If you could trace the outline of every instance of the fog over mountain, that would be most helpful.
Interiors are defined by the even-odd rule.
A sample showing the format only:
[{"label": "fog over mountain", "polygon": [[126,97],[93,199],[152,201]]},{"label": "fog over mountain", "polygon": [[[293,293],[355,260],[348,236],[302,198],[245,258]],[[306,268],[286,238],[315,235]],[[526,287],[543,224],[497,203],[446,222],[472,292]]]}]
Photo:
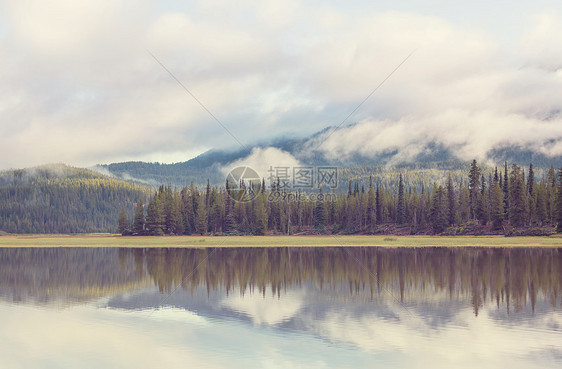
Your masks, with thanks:
[{"label": "fog over mountain", "polygon": [[[248,166],[256,170],[262,178],[269,178],[274,170],[282,167],[293,168],[301,166],[335,166],[342,170],[363,168],[374,175],[380,170],[396,171],[402,168],[419,168],[464,169],[470,160],[476,159],[485,167],[492,167],[506,162],[527,166],[532,162],[536,169],[562,166],[562,155],[547,155],[538,150],[505,143],[490,147],[483,156],[477,155],[477,151],[467,151],[464,157],[436,136],[424,141],[412,141],[403,147],[380,139],[381,147],[369,143],[371,128],[377,124],[373,122],[366,122],[338,128],[331,127],[305,138],[280,138],[276,140],[238,149],[226,150],[210,150],[188,161],[171,164],[136,162],[126,162],[101,165],[91,168],[101,173],[126,180],[134,180],[150,184],[167,183],[183,185],[192,181],[197,184],[205,184],[208,178],[212,184],[223,184],[229,171],[239,166]],[[469,145],[485,145],[475,140],[462,150],[467,150]],[[353,140],[358,141],[357,145],[349,146]],[[373,142],[380,140],[374,137]],[[344,182],[348,179],[341,177]]]},{"label": "fog over mountain", "polygon": [[[391,162],[414,161],[439,149],[460,160],[485,159],[495,150],[523,150],[549,158],[562,155],[562,49],[562,15],[558,1],[479,3],[394,1],[345,3],[333,1],[242,1],[235,4],[225,1],[83,1],[79,3],[60,0],[49,2],[0,0],[0,102],[0,169],[35,166],[43,163],[62,162],[82,167],[127,161],[181,163],[210,149],[231,151],[284,137],[302,140],[328,127],[339,127],[314,137],[296,150],[285,150],[300,162],[311,149],[327,159],[349,160],[359,156],[373,160],[391,155]],[[256,160],[276,152],[264,148],[249,158]],[[181,82],[201,105],[176,82]]]}]

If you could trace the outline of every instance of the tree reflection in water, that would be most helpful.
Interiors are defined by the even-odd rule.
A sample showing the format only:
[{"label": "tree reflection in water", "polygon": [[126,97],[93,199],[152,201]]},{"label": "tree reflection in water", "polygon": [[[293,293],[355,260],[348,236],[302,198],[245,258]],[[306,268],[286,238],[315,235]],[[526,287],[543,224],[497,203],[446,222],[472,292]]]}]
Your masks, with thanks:
[{"label": "tree reflection in water", "polygon": [[372,299],[386,294],[403,302],[444,292],[452,299],[467,297],[471,299],[475,316],[487,299],[494,300],[498,307],[505,306],[507,313],[513,310],[517,312],[530,303],[533,313],[538,299],[544,299],[557,309],[562,278],[561,249],[547,248],[382,248],[373,247],[331,248],[246,248],[170,249],[160,248],[138,249],[119,249],[120,264],[125,266],[131,257],[139,276],[148,273],[162,293],[173,293],[177,287],[193,292],[196,288],[205,287],[208,291],[221,288],[230,293],[237,289],[242,295],[248,291],[266,294],[268,290],[275,295],[281,296],[286,289],[311,283],[319,289],[347,290],[347,295],[366,294]]}]

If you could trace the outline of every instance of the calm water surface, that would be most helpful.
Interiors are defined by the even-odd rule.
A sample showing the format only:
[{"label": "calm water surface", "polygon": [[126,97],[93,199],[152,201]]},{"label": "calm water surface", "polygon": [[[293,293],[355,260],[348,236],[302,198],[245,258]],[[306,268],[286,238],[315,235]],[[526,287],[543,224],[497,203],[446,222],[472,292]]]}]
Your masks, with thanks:
[{"label": "calm water surface", "polygon": [[430,368],[549,368],[562,368],[562,249],[406,248],[387,249],[374,248],[164,249],[22,249],[0,249],[0,368],[156,368],[363,368],[386,367]]}]

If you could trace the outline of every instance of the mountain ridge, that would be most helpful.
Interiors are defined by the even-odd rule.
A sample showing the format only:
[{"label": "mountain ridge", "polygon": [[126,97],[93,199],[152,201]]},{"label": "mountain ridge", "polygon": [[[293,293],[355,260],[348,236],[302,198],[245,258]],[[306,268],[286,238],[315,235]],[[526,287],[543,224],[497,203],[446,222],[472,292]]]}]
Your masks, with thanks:
[{"label": "mountain ridge", "polygon": [[[218,149],[211,149],[195,157],[185,161],[169,164],[155,162],[151,163],[138,161],[132,161],[98,165],[103,170],[107,170],[108,174],[123,179],[135,178],[144,181],[150,181],[151,185],[168,184],[182,186],[193,182],[197,185],[205,185],[208,179],[211,185],[223,185],[225,177],[224,168],[249,156],[258,149],[264,149],[272,148],[288,154],[303,165],[314,166],[332,165],[341,168],[349,169],[365,167],[380,168],[407,168],[418,166],[425,168],[447,167],[447,169],[461,169],[466,167],[470,161],[464,161],[455,156],[451,149],[437,142],[430,142],[411,158],[402,158],[398,150],[389,150],[370,155],[362,154],[357,152],[352,155],[329,158],[322,152],[318,150],[319,146],[317,140],[330,131],[334,132],[340,128],[328,127],[307,137],[285,137],[277,138],[268,142],[260,142],[248,147],[228,150]],[[500,165],[507,161],[509,165],[514,163],[526,167],[532,162],[535,168],[548,168],[552,165],[557,168],[562,166],[562,156],[549,157],[543,154],[513,145],[505,145],[494,149],[487,153],[485,162]]]}]

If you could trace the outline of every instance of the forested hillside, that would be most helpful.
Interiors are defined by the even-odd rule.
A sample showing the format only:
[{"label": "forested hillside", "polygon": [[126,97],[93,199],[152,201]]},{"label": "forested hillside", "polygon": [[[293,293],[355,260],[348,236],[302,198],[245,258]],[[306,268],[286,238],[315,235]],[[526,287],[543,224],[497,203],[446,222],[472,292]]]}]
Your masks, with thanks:
[{"label": "forested hillside", "polygon": [[251,202],[233,201],[232,190],[222,185],[202,187],[193,184],[188,187],[161,186],[157,191],[153,188],[108,177],[92,171],[59,165],[0,172],[0,231],[11,233],[86,233],[119,231],[124,234],[285,234],[304,233],[370,234],[377,233],[400,234],[485,234],[494,233],[517,234],[548,234],[553,232],[562,214],[562,184],[554,169],[540,170],[505,164],[499,169],[481,168],[474,162],[470,165],[456,163],[420,164],[392,168],[376,167],[358,167],[339,170],[340,182],[336,190],[297,192],[284,190],[274,181],[254,189],[258,196]]},{"label": "forested hillside", "polygon": [[[556,225],[560,231],[562,224],[562,167],[557,176],[554,168],[539,174],[535,172],[531,163],[525,175],[525,169],[515,164],[485,172],[474,160],[461,176],[458,171],[440,171],[441,178],[427,187],[417,176],[415,170],[391,174],[383,172],[371,175],[366,182],[357,174],[357,180],[349,180],[347,187],[327,192],[293,192],[282,189],[277,179],[267,190],[265,185],[248,188],[242,182],[238,191],[231,190],[238,185],[227,182],[225,187],[209,186],[203,192],[193,185],[179,189],[161,186],[146,208],[138,202],[133,220],[128,215],[132,208],[124,208],[118,221],[120,233],[137,235],[188,234],[289,234],[301,232],[355,234],[393,233],[408,234],[500,234],[515,235],[522,234],[545,235],[554,232]],[[234,201],[240,191],[256,192],[255,200],[246,202]]]},{"label": "forested hillside", "polygon": [[115,220],[122,207],[131,208],[139,199],[146,200],[152,191],[149,187],[110,178],[88,170],[59,165],[50,165],[35,168],[0,172],[0,230],[10,233],[78,233],[111,232],[116,231]]},{"label": "forested hillside", "polygon": [[180,187],[193,182],[196,184],[203,185],[209,180],[211,184],[219,184],[223,182],[225,174],[221,171],[221,167],[234,160],[242,158],[248,155],[250,151],[245,149],[234,152],[228,152],[216,150],[211,150],[200,155],[188,161],[171,164],[153,163],[149,163],[137,161],[125,162],[99,166],[113,175],[119,178],[127,180],[132,178],[156,185],[163,184],[170,184]]}]

